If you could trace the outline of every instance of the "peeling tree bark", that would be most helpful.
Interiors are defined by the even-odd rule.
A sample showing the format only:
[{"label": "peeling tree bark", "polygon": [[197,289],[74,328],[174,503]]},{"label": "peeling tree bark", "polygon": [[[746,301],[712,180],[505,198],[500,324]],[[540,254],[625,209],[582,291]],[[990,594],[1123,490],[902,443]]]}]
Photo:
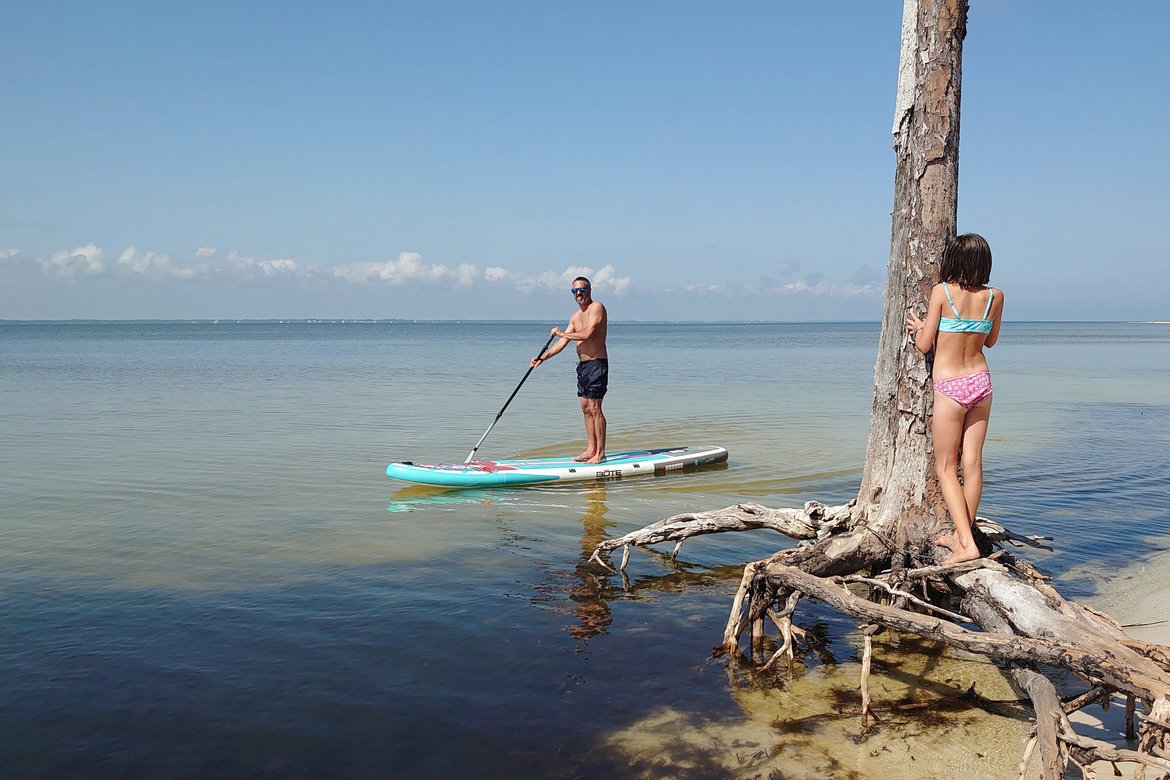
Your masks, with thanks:
[{"label": "peeling tree bark", "polygon": [[[780,629],[781,646],[766,664],[791,658],[802,633],[792,620],[800,599],[812,597],[860,620],[867,638],[876,626],[914,633],[1005,661],[1010,678],[1036,711],[1035,737],[1026,750],[1021,774],[1034,747],[1039,749],[1041,778],[1064,777],[1069,762],[1083,766],[1095,760],[1138,763],[1139,769],[1170,780],[1170,649],[1133,640],[1109,617],[1063,598],[1034,567],[1002,550],[989,559],[944,567],[934,565],[944,551],[933,542],[950,525],[933,470],[929,420],[932,398],[925,362],[909,342],[903,327],[907,313],[924,311],[943,247],[956,231],[962,45],[966,32],[967,0],[905,0],[900,65],[894,124],[895,192],[887,289],[874,380],[874,396],[863,475],[856,500],[840,508],[809,501],[803,510],[769,508],[745,502],[725,509],[674,516],[597,547],[591,559],[605,566],[604,555],[623,547],[623,571],[631,547],[673,541],[675,556],[684,539],[705,534],[768,528],[804,542],[746,566],[718,650],[741,660],[740,641],[747,631],[758,648],[766,617]],[[1066,714],[1116,693],[1144,704],[1138,751],[1117,750],[1076,734]],[[1020,537],[997,524],[980,517],[973,532],[985,556],[1002,544],[1044,546],[1039,539]],[[1067,669],[1090,683],[1091,692],[1063,705],[1052,682],[1041,673],[1045,666]],[[882,595],[878,601],[853,592],[850,583]],[[872,713],[868,689],[863,691],[863,719]]]},{"label": "peeling tree bark", "polygon": [[921,313],[937,278],[937,262],[947,241],[956,234],[957,215],[959,124],[962,43],[966,33],[966,0],[905,0],[894,135],[895,192],[886,294],[874,379],[874,395],[862,481],[858,496],[859,512],[874,529],[896,528],[896,536],[920,542],[938,529],[944,515],[940,491],[931,468],[932,449],[927,422],[933,397],[924,359],[910,344],[904,328],[907,313]]}]

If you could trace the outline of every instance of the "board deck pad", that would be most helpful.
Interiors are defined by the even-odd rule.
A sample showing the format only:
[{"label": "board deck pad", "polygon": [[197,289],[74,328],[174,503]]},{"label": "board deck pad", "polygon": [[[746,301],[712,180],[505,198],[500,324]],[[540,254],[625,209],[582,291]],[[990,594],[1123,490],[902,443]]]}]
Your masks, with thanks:
[{"label": "board deck pad", "polygon": [[609,454],[603,462],[595,464],[582,463],[566,457],[473,461],[469,463],[420,464],[401,462],[389,464],[385,473],[390,478],[413,483],[454,487],[514,486],[573,481],[607,481],[645,475],[661,475],[727,461],[729,454],[725,448],[716,446],[698,446],[639,450]]}]

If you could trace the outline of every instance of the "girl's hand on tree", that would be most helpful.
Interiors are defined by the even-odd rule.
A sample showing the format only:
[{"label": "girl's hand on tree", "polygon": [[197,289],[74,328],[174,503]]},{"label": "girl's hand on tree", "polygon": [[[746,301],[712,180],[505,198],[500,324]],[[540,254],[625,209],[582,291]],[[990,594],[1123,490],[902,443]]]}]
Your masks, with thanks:
[{"label": "girl's hand on tree", "polygon": [[912,335],[913,335],[923,328],[925,323],[915,315],[912,314],[907,317],[906,331]]}]

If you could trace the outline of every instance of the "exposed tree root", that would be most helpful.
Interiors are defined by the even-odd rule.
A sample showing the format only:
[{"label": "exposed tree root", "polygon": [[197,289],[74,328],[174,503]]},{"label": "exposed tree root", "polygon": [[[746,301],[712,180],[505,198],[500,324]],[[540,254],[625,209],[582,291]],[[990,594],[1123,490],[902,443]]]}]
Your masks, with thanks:
[{"label": "exposed tree root", "polygon": [[[600,545],[590,559],[603,564],[602,555],[624,547],[623,570],[632,547],[672,540],[677,548],[690,536],[764,528],[782,532],[805,542],[745,566],[718,651],[746,660],[739,647],[749,630],[753,647],[760,647],[765,617],[779,630],[779,646],[762,668],[792,660],[802,633],[792,622],[799,600],[810,597],[858,620],[863,629],[861,734],[867,734],[874,714],[867,682],[873,654],[871,636],[883,627],[943,642],[952,647],[998,659],[1021,696],[1031,702],[1035,715],[1034,736],[1024,752],[1022,772],[1038,749],[1041,778],[1062,778],[1070,765],[1087,768],[1095,761],[1139,764],[1139,774],[1170,780],[1170,648],[1134,640],[1109,616],[1062,597],[1037,568],[1001,549],[979,560],[948,566],[917,560],[857,518],[854,504],[831,508],[811,501],[804,510],[772,510],[755,504],[741,504],[718,511],[675,516]],[[1077,734],[1068,717],[1072,711],[1107,700],[1115,693],[1142,704],[1144,712],[1132,712],[1140,722],[1138,750],[1122,750]],[[1047,667],[1067,669],[1089,684],[1089,692],[1063,703],[1052,681],[1041,671]],[[985,547],[989,536],[1001,543],[1039,545],[1039,539],[1016,536],[1000,525],[980,518],[976,527]]]},{"label": "exposed tree root", "polygon": [[827,534],[851,517],[852,504],[831,508],[818,502],[809,501],[803,511],[792,509],[774,509],[751,503],[741,503],[720,510],[674,515],[619,538],[605,541],[595,549],[590,559],[612,572],[612,568],[601,557],[618,548],[627,548],[619,569],[623,571],[628,560],[628,548],[670,541],[677,542],[671,556],[676,557],[684,540],[690,537],[732,531],[770,529],[795,539],[814,539]]}]

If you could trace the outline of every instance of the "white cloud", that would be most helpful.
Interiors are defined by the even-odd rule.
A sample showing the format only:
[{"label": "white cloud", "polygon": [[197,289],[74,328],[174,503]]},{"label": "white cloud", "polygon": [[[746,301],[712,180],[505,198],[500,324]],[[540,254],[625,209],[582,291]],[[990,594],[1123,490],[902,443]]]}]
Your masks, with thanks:
[{"label": "white cloud", "polygon": [[[766,277],[753,284],[694,283],[681,288],[682,292],[703,296],[727,298],[753,298],[798,296],[839,299],[880,299],[884,294],[884,281],[860,283],[856,281],[842,284],[825,280],[819,274],[780,283]],[[665,289],[660,292],[671,293],[672,289]]]},{"label": "white cloud", "polygon": [[[594,287],[607,292],[611,292],[619,297],[623,295],[629,290],[631,283],[630,277],[618,277],[613,265],[607,264],[600,269],[590,278]],[[589,274],[580,274],[587,276]]]},{"label": "white cloud", "polygon": [[623,296],[629,291],[631,284],[631,277],[618,277],[612,265],[608,264],[595,271],[591,266],[571,266],[561,271],[546,271],[534,275],[522,276],[509,275],[514,281],[515,288],[526,294],[538,292],[558,292],[568,289],[575,278],[582,276],[590,279],[594,289],[599,295],[610,295]]},{"label": "white cloud", "polygon": [[456,285],[461,288],[468,288],[473,286],[480,276],[478,269],[475,265],[465,263],[458,266],[454,273]]},{"label": "white cloud", "polygon": [[257,266],[265,276],[296,275],[301,271],[300,266],[296,261],[289,259],[278,259],[274,260],[263,260],[258,262]]},{"label": "white cloud", "polygon": [[311,274],[311,269],[301,267],[295,260],[287,259],[258,260],[253,257],[240,254],[234,250],[228,253],[226,269],[240,279],[251,279],[259,276],[270,278],[288,277],[292,278],[301,277]]},{"label": "white cloud", "polygon": [[[689,284],[681,289],[686,292],[700,294],[710,294],[727,296],[731,290],[725,285],[710,283]],[[663,291],[668,293],[673,291],[669,290]]]},{"label": "white cloud", "polygon": [[456,273],[444,265],[423,263],[421,254],[413,252],[401,252],[396,259],[379,262],[356,263],[340,266],[333,270],[334,275],[352,283],[383,282],[396,286],[412,282],[433,284],[456,278]]},{"label": "white cloud", "polygon": [[195,269],[189,267],[174,265],[168,255],[151,251],[141,252],[131,245],[119,256],[118,269],[129,273],[147,276],[156,279],[174,278],[179,279],[188,279],[196,275]]},{"label": "white cloud", "polygon": [[620,276],[612,263],[595,268],[581,265],[529,273],[518,272],[499,265],[482,268],[468,262],[453,266],[428,262],[417,252],[400,252],[396,257],[378,262],[353,263],[334,267],[316,267],[288,258],[259,259],[231,250],[221,259],[218,249],[202,245],[187,260],[177,260],[164,253],[127,247],[114,263],[107,262],[103,249],[91,243],[33,261],[14,248],[0,250],[0,262],[12,268],[21,262],[35,262],[45,274],[65,279],[112,275],[143,277],[162,282],[217,278],[237,282],[261,279],[327,282],[333,280],[356,286],[425,287],[445,289],[457,292],[485,284],[527,295],[560,294],[579,276],[590,278],[598,297],[621,297],[635,293],[653,295],[685,294],[731,300],[796,297],[847,300],[877,300],[884,295],[884,279],[871,267],[860,267],[847,282],[829,281],[818,273],[808,273],[794,279],[799,263],[787,263],[787,281],[765,276],[750,284],[695,282],[676,288],[635,288],[630,276]]},{"label": "white cloud", "polygon": [[554,291],[563,288],[567,289],[570,281],[579,274],[571,272],[571,268],[561,272],[547,271],[534,275],[530,275],[514,279],[514,285],[521,293],[528,294],[540,291]]},{"label": "white cloud", "polygon": [[[367,262],[320,268],[304,265],[290,258],[260,259],[231,250],[221,259],[217,248],[201,246],[187,260],[178,260],[164,253],[128,246],[114,262],[106,262],[104,250],[92,243],[70,250],[58,252],[37,262],[46,274],[68,279],[104,275],[144,277],[158,281],[219,278],[240,281],[260,279],[338,279],[352,285],[423,286],[465,290],[480,284],[489,284],[526,294],[557,293],[568,288],[576,276],[590,277],[598,294],[622,296],[631,290],[631,278],[617,275],[612,263],[595,270],[589,266],[576,266],[525,274],[496,265],[482,269],[474,264],[463,263],[453,267],[425,261],[418,252],[401,252],[394,258],[379,262]],[[0,262],[22,256],[18,249],[0,250]]]},{"label": "white cloud", "polygon": [[69,250],[64,250],[57,252],[40,262],[41,270],[47,274],[67,278],[74,278],[80,276],[91,276],[103,273],[106,269],[103,250],[92,243]]}]

